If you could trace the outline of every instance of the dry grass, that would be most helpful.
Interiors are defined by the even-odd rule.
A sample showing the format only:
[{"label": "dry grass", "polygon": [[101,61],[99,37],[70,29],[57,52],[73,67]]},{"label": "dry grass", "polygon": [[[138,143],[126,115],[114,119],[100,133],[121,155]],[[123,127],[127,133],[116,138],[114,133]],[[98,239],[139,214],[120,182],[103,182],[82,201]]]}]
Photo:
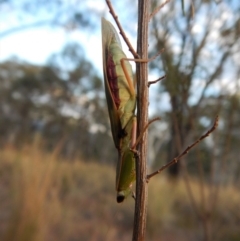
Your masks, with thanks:
[{"label": "dry grass", "polygon": [[[41,151],[41,145],[37,142],[19,152],[8,147],[0,152],[0,240],[7,241],[41,241],[70,240],[92,241],[103,240],[131,240],[131,234],[134,204],[132,199],[128,198],[122,205],[116,204],[114,187],[115,177],[114,168],[93,163],[85,163],[78,160],[69,162],[58,158],[58,146],[54,153],[48,154]],[[149,187],[148,240],[162,240],[166,241],[177,240],[202,240],[202,231],[200,227],[200,221],[195,214],[189,201],[183,181],[171,181],[162,175],[151,180]],[[212,221],[212,226],[215,233],[216,240],[226,240],[231,241],[240,240],[240,192],[234,187],[226,187],[221,189],[220,195]],[[198,205],[201,206],[199,191],[199,182],[191,180],[191,182]],[[210,190],[205,186],[206,193]]]}]

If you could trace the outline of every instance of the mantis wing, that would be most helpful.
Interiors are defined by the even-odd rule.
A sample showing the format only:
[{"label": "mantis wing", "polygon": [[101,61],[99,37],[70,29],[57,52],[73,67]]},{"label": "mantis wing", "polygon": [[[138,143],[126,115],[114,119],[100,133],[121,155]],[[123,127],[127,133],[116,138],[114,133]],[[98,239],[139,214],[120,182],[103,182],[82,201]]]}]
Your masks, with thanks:
[{"label": "mantis wing", "polygon": [[128,77],[128,81],[120,63],[122,59],[126,59],[126,56],[122,50],[121,43],[118,35],[111,23],[102,18],[102,40],[103,62],[104,81],[105,87],[105,92],[107,101],[112,133],[115,145],[118,150],[121,148],[120,145],[121,139],[124,135],[124,131],[123,131],[127,124],[134,114],[135,109],[136,105],[136,98],[134,89],[132,81],[133,77],[132,69],[130,64],[126,61],[125,67]]},{"label": "mantis wing", "polygon": [[120,120],[117,109],[116,103],[115,103],[113,94],[112,94],[108,79],[106,63],[109,55],[109,46],[111,43],[112,39],[114,39],[121,44],[118,36],[115,30],[115,29],[110,27],[109,22],[102,18],[102,48],[103,54],[102,52],[103,60],[103,71],[104,75],[105,93],[107,101],[109,115],[111,124],[111,128],[114,142],[117,149],[119,149],[120,141],[120,134],[122,129]]},{"label": "mantis wing", "polygon": [[118,150],[119,158],[117,166],[116,184],[117,196],[117,202],[122,202],[131,191],[131,187],[132,183],[135,179],[135,159],[133,151],[130,148],[130,144],[132,140],[134,130],[133,124],[137,118],[134,115],[136,104],[136,98],[133,80],[133,75],[131,66],[127,60],[124,65],[122,60],[126,59],[126,56],[122,50],[120,40],[116,31],[111,23],[102,18],[102,40],[103,62],[103,66],[105,90],[113,138],[115,145]]}]

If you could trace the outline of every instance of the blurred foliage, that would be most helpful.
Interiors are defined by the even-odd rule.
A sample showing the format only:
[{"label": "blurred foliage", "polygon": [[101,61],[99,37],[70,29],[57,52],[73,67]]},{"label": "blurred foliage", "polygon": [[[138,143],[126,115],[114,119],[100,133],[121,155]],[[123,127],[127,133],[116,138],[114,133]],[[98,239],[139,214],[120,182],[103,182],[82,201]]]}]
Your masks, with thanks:
[{"label": "blurred foliage", "polygon": [[77,1],[55,0],[48,1],[44,0],[23,0],[20,2],[17,0],[13,0],[9,1],[8,0],[4,1],[0,1],[0,5],[1,17],[4,20],[12,16],[12,19],[18,20],[17,25],[15,21],[9,21],[7,28],[3,27],[0,32],[0,38],[2,38],[15,33],[18,31],[23,31],[30,28],[34,28],[42,26],[50,26],[53,28],[62,28],[68,31],[72,31],[77,29],[81,29],[81,31],[88,29],[94,29],[95,25],[96,18],[99,18],[98,11],[94,11],[89,4],[82,4]]},{"label": "blurred foliage", "polygon": [[[94,159],[104,162],[114,158],[111,154],[111,146],[105,152],[102,147],[106,140],[106,145],[111,142],[111,138],[108,132],[108,121],[102,84],[93,67],[90,62],[85,59],[83,51],[79,45],[72,44],[65,47],[62,52],[53,56],[49,59],[49,63],[45,66],[38,66],[34,65],[14,59],[5,62],[0,64],[0,145],[3,146],[10,143],[15,146],[21,147],[23,143],[31,143],[36,133],[41,134],[46,143],[45,147],[51,151],[63,137],[66,138],[63,150],[63,154],[70,159],[77,155],[83,155],[86,160]],[[101,140],[101,145],[97,144]]]},{"label": "blurred foliage", "polygon": [[[114,170],[108,166],[94,163],[86,163],[77,158],[71,162],[67,162],[59,156],[60,145],[58,145],[52,153],[41,152],[43,148],[37,137],[32,144],[24,147],[20,152],[10,146],[0,151],[0,237],[1,241],[44,241],[91,240],[95,241],[106,240],[130,240],[133,222],[134,202],[130,196],[121,206],[115,202],[114,177]],[[149,206],[147,232],[147,240],[178,240],[183,241],[202,240],[202,234],[199,229],[199,219],[196,215],[188,198],[183,179],[177,182],[169,180],[165,175],[153,179],[149,185]],[[214,213],[211,217],[211,226],[214,232],[214,240],[224,241],[225,240],[234,241],[240,238],[239,228],[240,212],[239,206],[240,200],[240,194],[235,186],[231,185],[220,189],[218,202],[216,203]],[[202,208],[201,196],[198,191],[199,182],[192,178],[190,182],[193,188],[198,207]],[[207,196],[211,195],[211,186],[205,183],[204,187]]]},{"label": "blurred foliage", "polygon": [[[170,2],[153,17],[150,24],[150,48],[153,55],[157,50],[164,49],[160,62],[154,61],[150,64],[151,70],[160,75],[166,74],[166,79],[160,82],[159,89],[159,95],[155,97],[155,102],[156,112],[161,113],[162,119],[168,129],[168,140],[163,141],[161,136],[154,136],[156,162],[159,156],[165,156],[165,160],[170,161],[209,128],[216,115],[220,115],[220,125],[216,132],[197,149],[191,150],[192,154],[185,158],[186,162],[196,166],[195,158],[202,150],[201,158],[204,170],[209,174],[211,164],[210,160],[218,159],[222,163],[229,163],[232,155],[239,165],[239,150],[229,143],[240,142],[240,137],[232,134],[238,132],[240,120],[239,109],[240,96],[239,75],[240,66],[238,61],[239,53],[239,27],[240,17],[237,13],[240,8],[240,4],[235,1],[222,2],[222,5],[215,2],[198,0],[191,3],[185,3],[185,17],[181,11],[181,2]],[[167,95],[169,99],[171,109],[164,112],[161,110],[163,97]],[[170,173],[175,176],[180,173],[180,163],[170,168]],[[156,0],[153,4],[153,9],[160,5],[160,1]],[[239,170],[231,174],[237,179]],[[228,146],[228,150],[220,147]],[[159,143],[157,151],[157,141]],[[191,174],[193,170],[191,166]]]}]

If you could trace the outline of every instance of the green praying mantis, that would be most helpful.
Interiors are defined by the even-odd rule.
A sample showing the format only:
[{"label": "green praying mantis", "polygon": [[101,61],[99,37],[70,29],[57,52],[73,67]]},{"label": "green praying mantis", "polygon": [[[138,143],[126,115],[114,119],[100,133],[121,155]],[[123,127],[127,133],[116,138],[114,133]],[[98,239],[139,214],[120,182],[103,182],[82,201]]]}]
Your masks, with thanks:
[{"label": "green praying mantis", "polygon": [[116,180],[117,202],[123,202],[126,197],[131,193],[131,187],[136,178],[135,167],[135,154],[133,148],[136,141],[136,118],[135,114],[136,104],[136,95],[133,78],[133,72],[131,66],[127,60],[126,56],[123,51],[119,37],[115,29],[111,23],[103,18],[102,19],[102,40],[103,62],[103,68],[105,89],[112,134],[115,146],[118,151],[118,160],[116,172]]}]

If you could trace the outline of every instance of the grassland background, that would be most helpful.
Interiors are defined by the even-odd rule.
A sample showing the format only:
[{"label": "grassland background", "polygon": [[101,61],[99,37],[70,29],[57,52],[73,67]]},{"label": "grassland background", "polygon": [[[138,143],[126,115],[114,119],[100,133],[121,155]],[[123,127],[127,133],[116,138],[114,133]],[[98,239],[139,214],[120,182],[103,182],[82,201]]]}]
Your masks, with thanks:
[{"label": "grassland background", "polygon": [[[114,186],[115,180],[115,168],[94,163],[86,163],[82,160],[67,161],[59,159],[57,147],[53,153],[44,153],[37,142],[30,146],[26,146],[20,151],[13,148],[7,147],[0,151],[0,240],[7,241],[70,241],[131,240],[134,206],[133,198],[128,198],[126,202],[120,205],[116,203]],[[170,180],[163,174],[152,180],[149,185],[149,194],[147,240],[181,241],[194,240],[203,240],[203,235],[201,223],[194,211],[188,197],[184,183],[182,179],[176,181]],[[224,241],[240,241],[240,193],[238,187],[231,186],[221,187],[214,214],[211,219],[211,227],[213,235],[213,240]],[[199,209],[202,203],[199,193],[199,183],[191,179],[191,184]],[[204,189],[207,197],[209,187],[205,185]],[[210,199],[206,198],[206,203]]]}]

